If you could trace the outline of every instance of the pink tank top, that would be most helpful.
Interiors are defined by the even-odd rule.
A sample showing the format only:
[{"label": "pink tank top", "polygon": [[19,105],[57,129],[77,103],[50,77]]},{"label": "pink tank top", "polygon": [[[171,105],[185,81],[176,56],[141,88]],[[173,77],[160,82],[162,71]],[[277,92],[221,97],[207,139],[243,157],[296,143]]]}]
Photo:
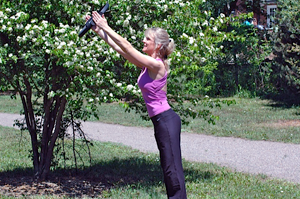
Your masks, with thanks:
[{"label": "pink tank top", "polygon": [[[167,99],[167,95],[165,91],[161,90],[165,85],[167,82],[167,71],[165,74],[162,78],[158,80],[154,80],[150,77],[148,73],[148,69],[144,66],[143,70],[140,75],[137,82],[139,87],[141,90],[147,109],[149,116],[152,117],[165,111],[170,109],[171,108],[168,103]],[[159,60],[161,59],[156,59]]]}]

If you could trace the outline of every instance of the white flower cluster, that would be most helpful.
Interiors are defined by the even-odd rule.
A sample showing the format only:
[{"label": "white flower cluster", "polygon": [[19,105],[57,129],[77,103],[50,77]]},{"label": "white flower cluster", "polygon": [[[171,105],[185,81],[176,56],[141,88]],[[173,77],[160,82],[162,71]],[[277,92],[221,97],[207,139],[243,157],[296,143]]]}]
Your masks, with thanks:
[{"label": "white flower cluster", "polygon": [[115,83],[115,86],[120,89],[124,91],[122,92],[130,92],[134,94],[140,93],[141,92],[137,84],[135,85],[129,84],[127,85],[126,83],[122,83],[118,82],[119,83]]},{"label": "white flower cluster", "polygon": [[132,94],[140,93],[140,90],[138,86],[136,85],[138,84],[134,85],[128,84],[130,85],[127,85],[126,89],[130,92],[134,93]]},{"label": "white flower cluster", "polygon": [[189,40],[189,44],[190,44],[193,45],[191,44],[198,45],[194,42],[197,40],[193,37],[188,36],[186,33],[183,33],[181,36],[181,38],[187,38]]},{"label": "white flower cluster", "polygon": [[[23,15],[27,15],[23,12],[19,12],[14,15],[9,18],[13,20],[17,20]],[[1,15],[1,14],[0,13],[0,15]]]},{"label": "white flower cluster", "polygon": [[205,20],[202,24],[202,26],[208,26],[209,24],[207,20]]},{"label": "white flower cluster", "polygon": [[93,3],[97,5],[101,5],[100,4],[99,0],[93,0]]}]

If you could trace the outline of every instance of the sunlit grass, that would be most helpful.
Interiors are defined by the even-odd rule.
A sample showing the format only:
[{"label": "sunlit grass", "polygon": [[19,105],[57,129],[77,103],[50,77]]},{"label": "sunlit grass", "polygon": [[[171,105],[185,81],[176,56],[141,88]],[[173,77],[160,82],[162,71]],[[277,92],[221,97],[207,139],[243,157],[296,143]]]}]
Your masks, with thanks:
[{"label": "sunlit grass", "polygon": [[[108,187],[98,193],[97,198],[126,199],[135,198],[150,199],[154,198],[161,199],[166,198],[158,154],[148,153],[142,153],[138,151],[122,145],[107,143],[94,142],[91,152],[93,158],[92,165],[89,165],[88,158],[83,158],[85,167],[80,167],[76,174],[75,169],[69,166],[65,169],[61,169],[53,170],[51,175],[54,179],[59,178],[80,179],[84,182],[94,181],[103,184]],[[248,198],[250,199],[255,198],[259,199],[264,198],[285,198],[287,199],[300,197],[300,185],[289,183],[284,181],[271,179],[263,175],[250,175],[233,171],[225,167],[221,167],[214,164],[199,163],[183,161],[188,197],[192,199],[207,198]],[[27,152],[30,148],[29,137],[26,133],[23,136],[23,142],[20,138],[20,131],[11,128],[0,127],[0,147],[6,150],[0,150],[0,155],[1,159],[0,164],[0,186],[7,184],[1,180],[4,177],[16,178],[16,182],[14,186],[23,186],[22,182],[16,177],[32,175],[32,167],[30,159]],[[51,195],[38,195],[26,196],[25,194],[23,198],[32,198],[36,199],[51,198],[74,198],[74,197]],[[91,198],[87,195],[82,195],[75,198]],[[1,198],[14,198],[1,195],[0,195]],[[71,157],[70,162],[74,161]]]},{"label": "sunlit grass", "polygon": [[18,99],[13,99],[8,95],[0,95],[0,112],[5,113],[12,113],[19,114],[22,109],[22,105],[21,101],[19,97],[16,98]]},{"label": "sunlit grass", "polygon": [[[281,106],[270,100],[262,100],[258,98],[247,99],[235,97],[237,98],[233,98],[237,103],[229,106],[223,105],[221,109],[217,108],[212,109],[213,114],[219,117],[215,125],[210,124],[202,119],[198,119],[190,120],[190,124],[182,127],[182,130],[186,132],[218,136],[235,137],[256,140],[266,140],[279,142],[300,143],[300,107],[289,107]],[[99,108],[99,121],[107,123],[112,123],[130,126],[137,126],[152,127],[151,121],[145,121],[133,111],[127,112],[117,103],[103,103]],[[22,108],[20,104],[20,99],[15,100],[8,97],[10,96],[0,96],[0,112],[19,113]]]},{"label": "sunlit grass", "polygon": [[216,125],[209,124],[202,120],[193,120],[186,130],[195,133],[199,133],[218,136],[226,136],[237,137],[255,140],[265,140],[281,142],[285,142],[300,143],[300,133],[299,129],[300,119],[299,115],[300,109],[299,107],[283,107],[269,100],[263,100],[256,98],[251,99],[235,98],[236,104],[228,106],[223,105],[221,109],[217,108],[213,109],[213,114],[219,116],[219,119],[216,123]]}]

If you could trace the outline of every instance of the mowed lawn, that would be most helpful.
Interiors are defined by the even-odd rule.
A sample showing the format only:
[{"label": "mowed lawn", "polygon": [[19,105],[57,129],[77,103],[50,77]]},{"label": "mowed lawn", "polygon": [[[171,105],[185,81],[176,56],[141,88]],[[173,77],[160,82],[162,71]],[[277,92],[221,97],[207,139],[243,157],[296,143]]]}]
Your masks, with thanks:
[{"label": "mowed lawn", "polygon": [[[158,154],[142,153],[125,146],[109,143],[95,142],[91,148],[92,162],[90,163],[85,148],[79,146],[81,155],[77,170],[72,165],[73,161],[71,148],[72,142],[67,140],[65,144],[66,152],[69,158],[66,162],[58,161],[58,166],[54,168],[49,179],[45,182],[33,180],[32,163],[29,156],[30,144],[30,139],[27,132],[22,133],[17,130],[6,127],[0,127],[0,198],[13,198],[17,196],[21,198],[56,198],[90,198],[94,197],[101,198],[146,198],[166,198],[159,162]],[[268,140],[283,142],[299,143],[299,108],[295,107],[289,108],[283,107],[266,100],[254,99],[236,99],[237,104],[213,110],[215,115],[219,115],[220,119],[213,125],[201,120],[192,120],[189,126],[183,126],[183,130],[192,133],[202,133],[220,136],[228,136],[241,137],[249,139]],[[236,172],[229,169],[212,164],[199,163],[184,161],[184,166],[188,198],[196,199],[203,198],[300,198],[300,185],[280,180],[271,179],[264,175],[252,175]],[[128,125],[151,126],[151,122],[141,120],[137,114],[124,112],[117,103],[112,104],[103,104],[100,109],[100,121]],[[21,108],[19,100],[12,100],[7,96],[0,96],[0,112],[19,113]],[[80,146],[80,140],[77,141]]]},{"label": "mowed lawn", "polygon": [[[300,107],[295,106],[289,107],[280,104],[269,100],[262,100],[258,98],[244,99],[246,98],[233,98],[237,103],[229,106],[223,104],[221,109],[215,107],[212,111],[214,116],[219,116],[219,120],[216,120],[215,126],[202,119],[187,119],[191,122],[188,126],[184,125],[181,129],[186,132],[220,136],[226,136],[250,139],[253,140],[266,140],[278,142],[294,143],[299,144],[300,142]],[[145,121],[132,111],[128,113],[117,103],[103,103],[99,108],[99,120],[102,122],[119,124],[129,126],[141,126],[152,127],[151,121]],[[0,96],[0,112],[15,113],[19,113],[22,108],[20,101],[20,99],[15,100],[10,98],[9,96]]]}]

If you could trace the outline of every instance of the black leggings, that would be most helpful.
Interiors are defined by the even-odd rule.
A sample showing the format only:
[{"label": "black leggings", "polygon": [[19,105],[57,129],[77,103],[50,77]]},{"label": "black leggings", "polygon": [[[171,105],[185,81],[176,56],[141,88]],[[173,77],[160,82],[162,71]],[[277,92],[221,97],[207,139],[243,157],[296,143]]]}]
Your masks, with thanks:
[{"label": "black leggings", "polygon": [[164,177],[168,198],[177,199],[185,199],[187,198],[186,194],[184,174],[183,171],[181,153],[180,142],[181,124],[181,120],[179,116],[171,109],[166,111],[151,118],[154,126],[155,137],[160,154],[160,158],[161,166],[163,171]]}]

